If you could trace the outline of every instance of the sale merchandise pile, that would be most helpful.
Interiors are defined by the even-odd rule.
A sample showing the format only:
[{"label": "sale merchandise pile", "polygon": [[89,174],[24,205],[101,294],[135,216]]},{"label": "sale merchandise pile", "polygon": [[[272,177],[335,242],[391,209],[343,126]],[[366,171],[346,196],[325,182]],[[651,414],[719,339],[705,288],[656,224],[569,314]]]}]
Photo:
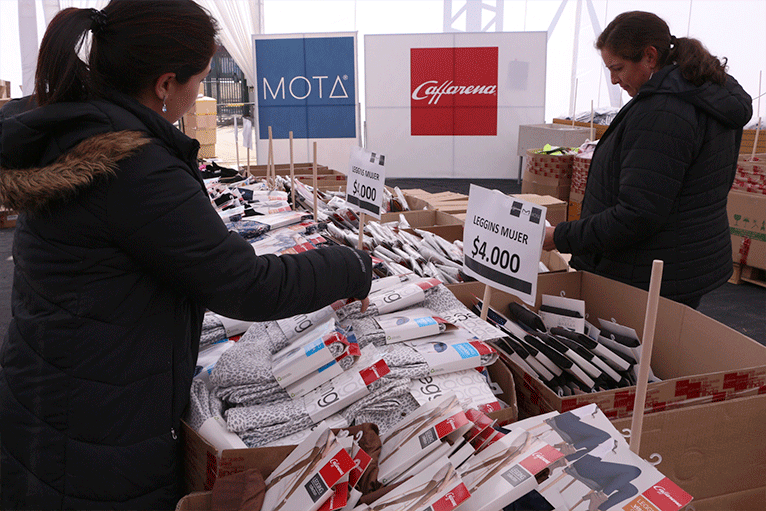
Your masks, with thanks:
[{"label": "sale merchandise pile", "polygon": [[[615,324],[590,325],[584,318],[584,303],[550,296],[537,313],[521,305],[503,312],[487,308],[489,321],[480,318],[483,304],[477,297],[472,310],[445,285],[463,282],[482,265],[497,265],[515,273],[526,252],[504,251],[484,233],[477,235],[466,258],[461,241],[451,242],[427,230],[411,227],[404,215],[389,223],[366,219],[351,196],[315,191],[299,182],[291,183],[277,176],[274,189],[261,180],[212,178],[208,183],[211,200],[229,229],[240,233],[258,254],[284,254],[316,249],[328,243],[362,247],[374,256],[374,278],[364,313],[359,302],[338,301],[320,310],[275,321],[243,322],[209,312],[205,314],[198,365],[185,424],[196,438],[214,448],[213,464],[219,453],[256,451],[263,496],[263,510],[499,510],[513,502],[539,510],[578,505],[586,499],[603,505],[600,509],[620,509],[628,497],[652,504],[659,497],[646,490],[660,480],[670,491],[678,510],[692,499],[626,448],[621,437],[595,408],[576,415],[578,420],[588,416],[610,441],[581,445],[572,431],[559,438],[547,430],[550,423],[564,428],[573,412],[542,415],[537,423],[515,423],[515,403],[504,402],[493,368],[502,357],[518,364],[557,393],[568,395],[635,383],[635,366],[640,356],[635,333]],[[229,470],[224,465],[206,472],[213,495],[227,487],[245,488],[244,479],[226,486],[229,477],[259,480],[246,470]],[[543,229],[543,208],[514,198],[510,213],[521,217],[536,232]],[[540,242],[522,227],[494,233],[537,250],[531,272],[536,275]],[[602,480],[593,488],[597,470],[634,475],[619,489]],[[388,203],[407,209],[406,201],[389,192]],[[371,201],[378,188],[357,189]],[[471,227],[494,231],[488,213],[485,225]],[[467,268],[462,263],[472,258],[479,263]]]}]

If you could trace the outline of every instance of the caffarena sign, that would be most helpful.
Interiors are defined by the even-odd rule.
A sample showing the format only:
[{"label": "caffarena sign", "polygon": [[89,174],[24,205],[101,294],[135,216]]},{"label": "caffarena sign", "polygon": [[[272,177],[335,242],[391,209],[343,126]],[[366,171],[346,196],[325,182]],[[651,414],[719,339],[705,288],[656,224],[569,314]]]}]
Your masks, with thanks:
[{"label": "caffarena sign", "polygon": [[411,136],[497,136],[498,88],[498,47],[448,47],[444,48],[410,48],[411,120]]}]

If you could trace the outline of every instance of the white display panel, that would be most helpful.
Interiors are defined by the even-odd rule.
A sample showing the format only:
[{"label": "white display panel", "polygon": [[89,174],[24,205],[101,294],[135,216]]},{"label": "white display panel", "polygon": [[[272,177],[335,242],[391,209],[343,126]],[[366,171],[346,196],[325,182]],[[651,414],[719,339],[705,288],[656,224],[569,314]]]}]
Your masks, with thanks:
[{"label": "white display panel", "polygon": [[[365,35],[365,102],[367,146],[387,155],[387,177],[462,178],[516,178],[518,173],[517,146],[519,125],[543,122],[545,105],[546,32],[521,32],[517,33],[461,33],[439,34]],[[420,85],[411,83],[413,75],[424,76],[419,66],[430,66],[431,62],[417,55],[425,49],[450,49],[471,54],[472,49],[488,49],[496,54],[496,129],[495,134],[413,135],[413,89]],[[481,84],[468,82],[473,73],[484,73],[492,61],[454,58],[455,76],[468,77],[462,83],[444,84],[444,80],[430,80],[443,89],[453,86],[477,86]],[[443,95],[434,102],[449,107],[449,95]],[[453,123],[457,131],[460,124],[470,124],[471,114],[467,114],[470,121],[457,120]],[[423,98],[427,86],[419,89]],[[416,57],[416,70],[411,68]],[[476,112],[482,116],[480,107]]]}]

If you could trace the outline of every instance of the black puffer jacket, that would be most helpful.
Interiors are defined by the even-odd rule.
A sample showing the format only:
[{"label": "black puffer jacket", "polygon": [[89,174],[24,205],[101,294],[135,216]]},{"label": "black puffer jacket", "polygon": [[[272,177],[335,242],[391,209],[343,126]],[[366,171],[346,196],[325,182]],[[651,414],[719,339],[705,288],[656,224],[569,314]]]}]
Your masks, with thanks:
[{"label": "black puffer jacket", "polygon": [[752,117],[751,98],[731,76],[723,87],[707,82],[698,88],[684,79],[677,66],[667,66],[655,74],[620,111],[600,140],[591,162],[580,220],[557,224],[553,240],[559,251],[573,254],[571,266],[646,289],[649,285],[652,261],[657,258],[664,262],[661,295],[682,302],[695,302],[704,294],[725,283],[732,273],[732,257],[726,208],[727,196],[733,182],[743,127]]},{"label": "black puffer jacket", "polygon": [[121,95],[108,101],[48,105],[2,121],[0,125],[0,190],[3,202],[21,211],[15,232],[14,251],[13,317],[0,361],[0,438],[2,442],[2,509],[173,509],[180,494],[180,461],[179,422],[187,402],[197,354],[204,309],[244,320],[266,320],[314,310],[341,298],[367,296],[371,280],[371,260],[367,254],[343,247],[313,250],[299,255],[256,257],[251,246],[238,235],[229,232],[210,203],[195,161],[199,144],[132,99]]}]

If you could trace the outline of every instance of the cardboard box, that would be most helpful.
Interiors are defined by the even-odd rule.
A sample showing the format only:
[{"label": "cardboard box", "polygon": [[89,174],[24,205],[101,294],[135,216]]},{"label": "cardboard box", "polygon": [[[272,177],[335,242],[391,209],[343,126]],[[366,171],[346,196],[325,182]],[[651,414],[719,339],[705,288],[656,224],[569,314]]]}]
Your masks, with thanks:
[{"label": "cardboard box", "polygon": [[547,207],[546,219],[554,226],[559,223],[567,220],[567,202],[550,195],[528,194],[515,194],[511,196],[533,203]]},{"label": "cardboard box", "polygon": [[215,143],[212,144],[205,144],[201,145],[198,155],[199,158],[216,158],[216,148]]},{"label": "cardboard box", "polygon": [[468,200],[449,200],[447,201],[439,202],[435,202],[431,204],[434,209],[448,213],[466,213],[468,208]]},{"label": "cardboard box", "polygon": [[567,221],[572,221],[580,219],[582,210],[582,203],[583,195],[570,193],[567,212]]},{"label": "cardboard box", "polygon": [[381,223],[399,221],[401,214],[406,218],[411,227],[416,228],[427,227],[439,225],[462,225],[462,221],[452,215],[441,211],[431,210],[411,210],[413,211],[395,212],[384,213],[381,217]]},{"label": "cardboard box", "polygon": [[187,114],[195,114],[199,115],[212,114],[216,114],[217,112],[216,100],[214,98],[203,96],[197,98],[194,104]]},{"label": "cardboard box", "polygon": [[732,238],[732,251],[733,261],[739,264],[762,269],[766,269],[766,195],[736,191],[729,192],[727,207],[730,230]]},{"label": "cardboard box", "polygon": [[18,216],[17,212],[13,210],[7,209],[4,207],[0,207],[0,228],[10,228],[15,227]]},{"label": "cardboard box", "polygon": [[201,128],[197,129],[193,128],[188,128],[184,131],[186,135],[199,141],[201,145],[215,145],[217,138],[217,130],[214,126],[214,128]]},{"label": "cardboard box", "polygon": [[560,179],[531,173],[529,170],[525,170],[523,174],[521,193],[526,194],[549,195],[564,201],[568,201],[571,182],[569,179]]},{"label": "cardboard box", "polygon": [[[575,121],[574,123],[568,119],[554,118],[552,120],[553,124],[561,124],[571,126],[586,128],[590,131],[590,123],[588,122]],[[593,140],[597,140],[601,138],[605,131],[608,129],[609,125],[598,124],[594,123],[593,125],[594,135]]]},{"label": "cardboard box", "polygon": [[[655,375],[663,381],[648,384],[646,402],[647,413],[742,397],[766,387],[766,346],[688,307],[660,297],[654,340],[651,366]],[[584,300],[589,321],[597,325],[599,318],[614,319],[620,324],[633,328],[641,339],[648,292],[640,289],[586,272],[541,273],[538,278],[537,297],[534,309],[538,311],[543,294]],[[512,362],[520,417],[526,417],[554,411],[564,412],[591,403],[596,403],[606,416],[613,419],[631,416],[636,388],[629,387],[560,398],[538,379],[532,377]],[[485,285],[475,282],[448,286],[461,301],[469,305],[472,295],[482,296]],[[494,289],[490,304],[503,314],[511,301],[521,302],[517,297]]]},{"label": "cardboard box", "polygon": [[[230,449],[219,451],[184,422],[182,422],[182,437],[184,448],[184,468],[186,492],[196,492],[210,490],[218,477],[222,477],[249,469],[258,469],[265,480],[291,452],[296,446],[284,446],[241,449]],[[500,387],[501,393],[498,397],[508,404],[507,408],[487,414],[502,424],[514,422],[518,417],[518,409],[516,405],[516,395],[513,376],[508,366],[499,360],[487,368],[493,382]],[[205,497],[195,497],[188,500],[205,502]]]},{"label": "cardboard box", "polygon": [[[762,510],[766,504],[766,408],[766,396],[762,390],[760,395],[648,414],[643,418],[639,456],[656,464],[657,469],[694,497],[693,506],[696,511],[745,510]],[[612,420],[613,425],[620,431],[630,430],[631,418]]]},{"label": "cardboard box", "polygon": [[434,209],[431,205],[429,201],[425,197],[427,196],[414,196],[404,192],[404,196],[408,206],[411,211],[424,210]]},{"label": "cardboard box", "polygon": [[209,114],[187,114],[183,116],[183,125],[185,134],[188,130],[203,129],[217,129],[217,116],[214,112]]},{"label": "cardboard box", "polygon": [[589,130],[582,127],[555,123],[556,124],[542,124],[520,125],[519,130],[517,155],[521,157],[527,157],[527,150],[542,147],[546,144],[556,147],[579,147],[585,142],[589,135]]}]

